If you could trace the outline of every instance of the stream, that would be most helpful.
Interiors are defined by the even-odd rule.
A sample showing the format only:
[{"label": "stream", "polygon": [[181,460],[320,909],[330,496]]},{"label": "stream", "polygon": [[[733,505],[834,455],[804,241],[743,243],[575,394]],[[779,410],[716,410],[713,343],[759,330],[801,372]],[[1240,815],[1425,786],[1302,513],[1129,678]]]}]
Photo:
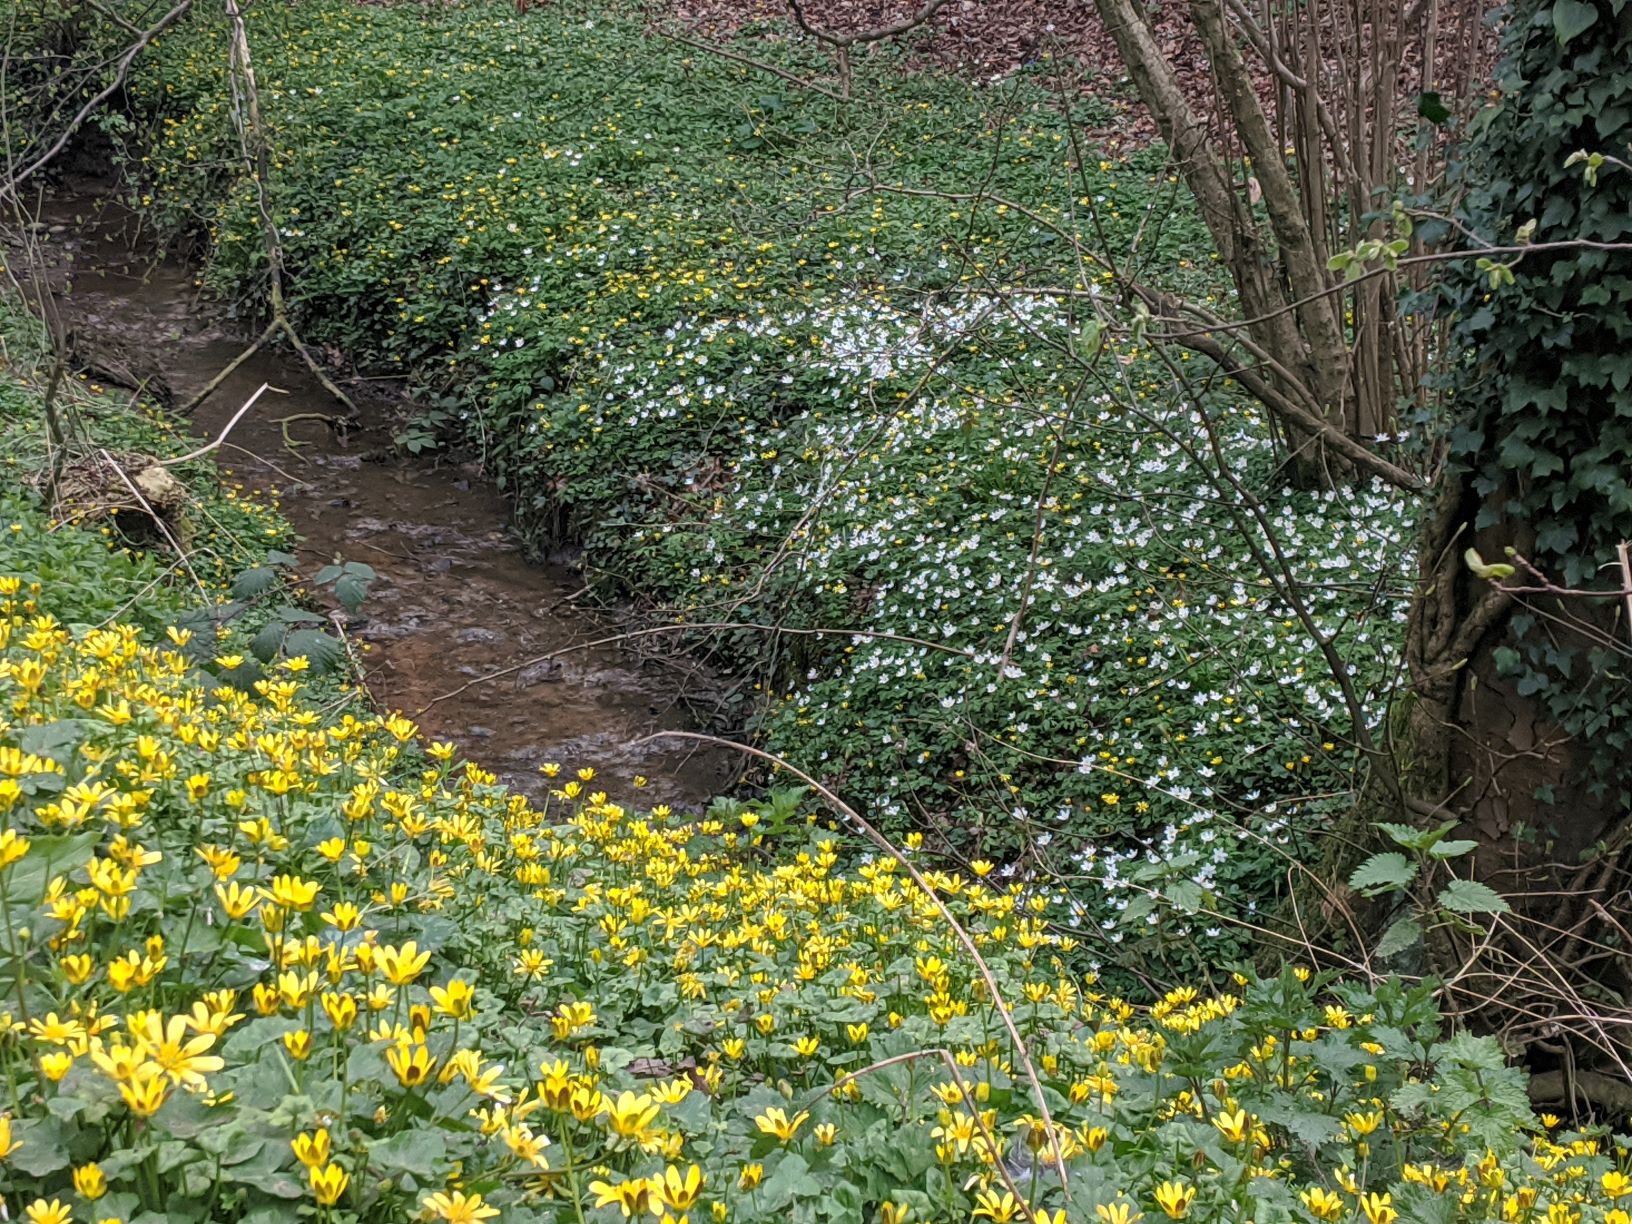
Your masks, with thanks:
[{"label": "stream", "polygon": [[[627,802],[637,774],[650,779],[638,801],[697,808],[731,784],[738,761],[733,754],[680,741],[634,742],[656,731],[693,728],[681,687],[698,683],[686,672],[595,641],[618,635],[617,617],[576,606],[583,582],[567,564],[530,562],[508,529],[507,505],[475,467],[407,458],[392,441],[392,427],[412,406],[391,392],[394,383],[341,382],[360,410],[361,421],[339,434],[318,418],[343,412],[293,352],[275,347],[257,353],[199,408],[187,424],[201,439],[212,440],[263,382],[271,388],[235,427],[217,456],[225,480],[274,497],[300,537],[300,572],[307,577],[337,558],[370,564],[378,575],[349,633],[369,645],[363,656],[368,690],[379,705],[414,717],[428,737],[448,740],[508,784],[536,798],[551,785],[538,771],[544,762],[596,769],[595,784]],[[104,349],[164,379],[182,405],[241,353],[247,342],[199,300],[192,267],[143,241],[135,216],[110,199],[82,192],[50,200],[39,217],[45,275],[78,350]]]}]

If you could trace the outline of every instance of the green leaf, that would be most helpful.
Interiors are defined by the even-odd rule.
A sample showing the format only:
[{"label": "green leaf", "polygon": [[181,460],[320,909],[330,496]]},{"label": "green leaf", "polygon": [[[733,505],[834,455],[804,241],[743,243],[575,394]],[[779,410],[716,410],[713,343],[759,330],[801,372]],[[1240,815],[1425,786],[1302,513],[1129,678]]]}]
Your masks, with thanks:
[{"label": "green leaf", "polygon": [[321,584],[333,583],[337,600],[349,611],[355,613],[361,605],[377,575],[375,570],[365,563],[348,561],[341,564],[332,564],[322,567],[315,576],[315,581]]},{"label": "green leaf", "polygon": [[1467,914],[1502,914],[1511,912],[1508,903],[1490,887],[1477,881],[1459,878],[1452,881],[1439,895],[1438,901],[1441,906],[1456,913]]},{"label": "green leaf", "polygon": [[1477,849],[1478,842],[1470,839],[1451,839],[1439,842],[1429,848],[1428,853],[1436,859],[1445,860],[1463,855]]},{"label": "green leaf", "polygon": [[52,878],[72,872],[88,862],[101,838],[100,831],[93,830],[76,834],[34,836],[28,853],[11,871],[7,886],[14,899],[40,897]]},{"label": "green leaf", "polygon": [[274,587],[278,581],[278,574],[271,566],[258,566],[244,570],[233,581],[230,592],[231,596],[236,599],[249,599],[262,594]]},{"label": "green leaf", "polygon": [[[1465,562],[1476,577],[1487,580],[1497,580],[1512,577],[1516,572],[1515,566],[1507,563],[1485,563],[1477,550],[1470,548],[1463,553]],[[1508,284],[1512,280],[1511,271],[1503,265],[1492,264],[1489,270],[1494,278],[1498,278],[1498,272],[1506,272]]]},{"label": "green leaf", "polygon": [[428,1182],[436,1176],[438,1166],[446,1157],[446,1143],[440,1131],[420,1129],[404,1131],[371,1144],[369,1150],[370,1164],[387,1172],[412,1172],[423,1181]]},{"label": "green leaf", "polygon": [[332,670],[344,656],[344,649],[340,642],[326,632],[310,629],[303,629],[289,633],[282,644],[286,657],[304,656],[315,670],[322,671]]},{"label": "green leaf", "polygon": [[810,1166],[799,1153],[789,1150],[759,1190],[762,1208],[768,1210],[780,1208],[799,1198],[811,1196],[821,1192],[821,1184],[810,1172]]},{"label": "green leaf", "polygon": [[1441,95],[1438,91],[1424,91],[1419,94],[1417,105],[1417,114],[1436,126],[1443,124],[1451,117],[1451,112],[1443,103]]},{"label": "green leaf", "polygon": [[1381,893],[1398,891],[1406,886],[1415,878],[1418,868],[1402,854],[1390,851],[1373,855],[1354,869],[1349,880],[1351,886],[1369,896],[1375,896]]},{"label": "green leaf", "polygon": [[1456,821],[1449,821],[1435,828],[1429,829],[1420,829],[1413,826],[1387,822],[1377,822],[1376,827],[1398,845],[1406,849],[1416,851],[1428,851],[1456,826]]},{"label": "green leaf", "polygon": [[1597,22],[1599,14],[1595,5],[1577,0],[1555,0],[1552,12],[1553,25],[1560,45],[1566,45],[1573,39],[1583,33]]},{"label": "green leaf", "polygon": [[334,589],[337,600],[350,612],[356,613],[366,598],[375,574],[372,568],[360,564],[354,569],[348,564],[348,572],[336,581]]},{"label": "green leaf", "polygon": [[270,664],[277,655],[283,642],[285,626],[277,621],[272,621],[261,628],[250,641],[249,648],[252,654],[264,664]]},{"label": "green leaf", "polygon": [[1422,935],[1421,927],[1414,918],[1402,918],[1390,925],[1379,941],[1375,949],[1375,955],[1381,959],[1387,959],[1406,951],[1420,942]]}]

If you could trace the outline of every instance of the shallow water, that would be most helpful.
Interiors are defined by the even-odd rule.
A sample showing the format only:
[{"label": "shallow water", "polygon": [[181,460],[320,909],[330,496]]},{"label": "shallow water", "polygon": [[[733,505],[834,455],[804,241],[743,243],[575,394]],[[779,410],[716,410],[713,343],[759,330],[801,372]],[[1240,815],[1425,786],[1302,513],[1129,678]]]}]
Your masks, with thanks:
[{"label": "shallow water", "polygon": [[[365,643],[366,684],[377,702],[415,718],[428,736],[451,741],[502,779],[533,795],[547,787],[537,768],[546,761],[593,768],[615,797],[632,798],[635,775],[651,779],[641,800],[697,807],[730,784],[737,761],[732,756],[679,742],[635,744],[653,731],[692,728],[682,688],[696,688],[695,672],[643,659],[616,645],[586,645],[619,633],[617,620],[574,604],[583,582],[567,565],[531,562],[509,533],[507,507],[473,466],[439,465],[402,456],[391,442],[391,423],[407,409],[380,384],[344,384],[362,412],[362,420],[341,435],[317,418],[275,423],[294,414],[343,412],[292,351],[276,350],[255,355],[197,410],[189,427],[211,440],[263,382],[272,387],[233,430],[218,456],[229,480],[280,493],[282,510],[302,538],[300,571],[308,576],[337,557],[370,564],[378,575],[351,633]],[[199,305],[191,268],[150,248],[129,212],[94,195],[54,199],[41,215],[44,263],[65,321],[79,336],[78,350],[104,345],[137,367],[157,367],[182,405],[243,350],[245,343],[208,304]]]}]

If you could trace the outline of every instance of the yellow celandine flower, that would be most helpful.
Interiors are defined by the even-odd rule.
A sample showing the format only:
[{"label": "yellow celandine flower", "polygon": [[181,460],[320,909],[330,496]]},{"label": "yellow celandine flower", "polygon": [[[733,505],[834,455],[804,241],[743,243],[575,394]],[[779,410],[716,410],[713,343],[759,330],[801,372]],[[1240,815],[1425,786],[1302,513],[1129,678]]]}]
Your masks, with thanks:
[{"label": "yellow celandine flower", "polygon": [[287,909],[303,912],[311,908],[321,890],[319,882],[303,880],[293,874],[279,874],[274,877],[270,886],[264,890],[265,896],[275,904]]},{"label": "yellow celandine flower", "polygon": [[800,1111],[790,1119],[782,1107],[770,1107],[754,1119],[756,1126],[760,1132],[773,1136],[783,1142],[790,1142],[810,1116],[809,1111]]},{"label": "yellow celandine flower", "polygon": [[1346,1213],[1345,1200],[1337,1193],[1317,1186],[1301,1192],[1300,1198],[1304,1205],[1320,1220],[1336,1220]]},{"label": "yellow celandine flower", "polygon": [[1617,1200],[1632,1193],[1632,1179],[1618,1170],[1610,1170],[1601,1175],[1600,1183],[1605,1193],[1613,1200]]},{"label": "yellow celandine flower", "polygon": [[972,1212],[972,1218],[982,1218],[990,1220],[997,1224],[1008,1224],[1012,1221],[1025,1219],[1027,1206],[1010,1191],[987,1188],[977,1191],[975,1208]]},{"label": "yellow celandine flower", "polygon": [[332,909],[321,914],[320,919],[326,924],[343,933],[357,929],[361,923],[362,912],[358,906],[350,902],[341,902],[334,905]]},{"label": "yellow celandine flower", "polygon": [[290,1056],[297,1061],[305,1061],[313,1051],[313,1037],[309,1030],[302,1029],[285,1032],[282,1037],[283,1042]]},{"label": "yellow celandine flower", "polygon": [[762,1163],[752,1162],[743,1166],[739,1173],[738,1182],[739,1188],[745,1192],[753,1190],[763,1181],[764,1169]]},{"label": "yellow celandine flower", "polygon": [[118,1085],[121,1096],[131,1111],[139,1117],[150,1117],[162,1106],[169,1093],[169,1081],[163,1069],[154,1063],[144,1063],[127,1079],[120,1081]]},{"label": "yellow celandine flower", "polygon": [[1387,1193],[1379,1194],[1371,1191],[1360,1198],[1359,1204],[1368,1224],[1390,1224],[1398,1218],[1399,1213],[1392,1205],[1391,1195]]},{"label": "yellow celandine flower", "polygon": [[60,1082],[71,1068],[74,1062],[73,1056],[65,1051],[53,1051],[40,1056],[39,1063],[42,1072],[50,1082]]},{"label": "yellow celandine flower", "polygon": [[602,1180],[591,1182],[588,1189],[596,1196],[596,1207],[617,1206],[625,1219],[651,1211],[657,1195],[658,1179],[642,1177],[613,1183]]},{"label": "yellow celandine flower", "polygon": [[72,1224],[73,1216],[69,1206],[54,1198],[48,1202],[42,1198],[37,1198],[25,1209],[24,1217],[31,1224]]},{"label": "yellow celandine flower", "polygon": [[14,829],[6,829],[0,836],[0,870],[8,868],[26,856],[32,845],[31,840],[19,835]]},{"label": "yellow celandine flower", "polygon": [[11,1114],[0,1114],[0,1159],[6,1158],[23,1146],[22,1141],[13,1139]]},{"label": "yellow celandine flower", "polygon": [[178,1015],[165,1020],[156,1013],[149,1013],[144,1024],[134,1028],[138,1050],[164,1072],[173,1084],[196,1092],[207,1088],[206,1075],[222,1069],[225,1063],[220,1056],[208,1053],[217,1040],[212,1033],[200,1033],[189,1037],[187,1017]]},{"label": "yellow celandine flower", "polygon": [[316,1168],[328,1162],[331,1149],[331,1136],[327,1129],[320,1128],[314,1132],[297,1135],[291,1142],[291,1147],[296,1158],[306,1168]]},{"label": "yellow celandine flower", "polygon": [[474,1013],[472,1002],[475,988],[468,982],[461,979],[453,979],[445,987],[432,987],[430,993],[437,1012],[458,1019],[469,1019]]},{"label": "yellow celandine flower", "polygon": [[330,1163],[322,1167],[312,1166],[308,1167],[308,1179],[316,1202],[322,1206],[332,1206],[337,1202],[349,1183],[349,1174],[337,1163]]},{"label": "yellow celandine flower", "polygon": [[94,1201],[102,1197],[108,1189],[106,1178],[99,1164],[92,1162],[73,1168],[72,1179],[76,1193],[88,1201]]},{"label": "yellow celandine flower", "polygon": [[377,960],[380,970],[391,984],[401,986],[410,984],[418,977],[430,960],[430,951],[421,952],[414,940],[408,940],[400,947],[388,946],[378,949]]},{"label": "yellow celandine flower", "polygon": [[1373,1133],[1381,1124],[1385,1117],[1381,1110],[1377,1110],[1365,1113],[1351,1112],[1345,1116],[1345,1122],[1350,1131],[1357,1137],[1364,1137]]},{"label": "yellow celandine flower", "polygon": [[1096,1204],[1095,1209],[1096,1217],[1104,1224],[1133,1224],[1133,1222],[1143,1218],[1143,1213],[1127,1203],[1116,1203],[1112,1204]]},{"label": "yellow celandine flower", "polygon": [[477,1224],[481,1221],[494,1218],[500,1215],[499,1210],[484,1202],[480,1193],[467,1196],[463,1191],[455,1190],[450,1192],[437,1192],[423,1198],[420,1203],[424,1212],[449,1224]]},{"label": "yellow celandine flower", "polygon": [[254,887],[244,887],[235,882],[217,883],[214,890],[219,901],[230,919],[239,920],[245,917],[260,901],[260,891]]},{"label": "yellow celandine flower", "polygon": [[423,1044],[416,1044],[406,1041],[400,1041],[386,1053],[386,1061],[404,1087],[417,1087],[429,1078],[437,1063]]},{"label": "yellow celandine flower", "polygon": [[1252,1119],[1243,1108],[1232,1111],[1222,1111],[1215,1115],[1212,1122],[1226,1140],[1235,1143],[1240,1143],[1246,1140],[1252,1132]]},{"label": "yellow celandine flower", "polygon": [[652,1094],[655,1099],[664,1104],[675,1105],[686,1099],[694,1089],[693,1081],[685,1076],[680,1076],[670,1080],[664,1081],[654,1086]]},{"label": "yellow celandine flower", "polygon": [[1196,1187],[1183,1182],[1165,1181],[1155,1189],[1154,1196],[1157,1204],[1168,1217],[1175,1220],[1184,1219],[1196,1197]]},{"label": "yellow celandine flower", "polygon": [[334,992],[325,992],[321,997],[321,1002],[324,1013],[336,1029],[343,1032],[349,1030],[358,1018],[359,1010],[355,997],[349,994],[341,994]]},{"label": "yellow celandine flower", "polygon": [[624,1090],[615,1101],[608,1102],[607,1109],[609,1124],[614,1133],[623,1137],[638,1138],[646,1134],[659,1114],[659,1106],[650,1095]]},{"label": "yellow celandine flower", "polygon": [[691,1164],[683,1174],[675,1165],[669,1165],[660,1177],[654,1178],[658,1196],[664,1205],[675,1211],[688,1211],[699,1199],[705,1180],[699,1166]]},{"label": "yellow celandine flower", "polygon": [[541,1169],[547,1168],[547,1161],[544,1155],[544,1149],[550,1144],[547,1136],[536,1134],[525,1123],[504,1127],[504,1138],[506,1145],[515,1156]]},{"label": "yellow celandine flower", "polygon": [[909,1224],[912,1218],[913,1210],[910,1204],[900,1204],[887,1200],[880,1205],[879,1224]]}]

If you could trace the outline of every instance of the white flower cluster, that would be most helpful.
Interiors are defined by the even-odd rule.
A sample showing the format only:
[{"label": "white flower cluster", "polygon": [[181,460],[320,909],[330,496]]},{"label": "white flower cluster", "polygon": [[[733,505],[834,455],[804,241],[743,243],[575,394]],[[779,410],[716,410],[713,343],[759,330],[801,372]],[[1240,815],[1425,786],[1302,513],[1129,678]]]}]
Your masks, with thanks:
[{"label": "white flower cluster", "polygon": [[[882,292],[724,319],[686,319],[637,352],[611,341],[590,353],[574,393],[580,428],[629,445],[657,430],[722,430],[736,437],[737,454],[686,578],[759,584],[777,615],[853,633],[778,700],[766,723],[773,749],[843,781],[847,796],[884,820],[926,815],[990,829],[992,842],[1048,854],[1052,867],[1097,881],[1099,904],[1079,890],[1083,918],[1115,940],[1217,896],[1239,911],[1255,902],[1237,890],[1273,887],[1275,857],[1295,847],[1316,796],[1341,787],[1352,715],[1311,634],[1336,642],[1370,720],[1396,671],[1409,572],[1407,512],[1393,492],[1372,486],[1316,495],[1274,491],[1272,446],[1257,414],[1224,397],[1202,409],[1159,378],[1155,365],[1131,356],[1086,394],[1068,353],[1073,324],[1059,304],[1039,297],[910,297]],[[1250,507],[1213,470],[1206,430],[1213,429],[1233,476],[1261,489]],[[1173,929],[1188,939],[1220,931],[1214,918],[1178,919]],[[525,312],[526,293],[504,295],[496,312]],[[695,523],[674,523],[651,532],[696,531]]]}]

